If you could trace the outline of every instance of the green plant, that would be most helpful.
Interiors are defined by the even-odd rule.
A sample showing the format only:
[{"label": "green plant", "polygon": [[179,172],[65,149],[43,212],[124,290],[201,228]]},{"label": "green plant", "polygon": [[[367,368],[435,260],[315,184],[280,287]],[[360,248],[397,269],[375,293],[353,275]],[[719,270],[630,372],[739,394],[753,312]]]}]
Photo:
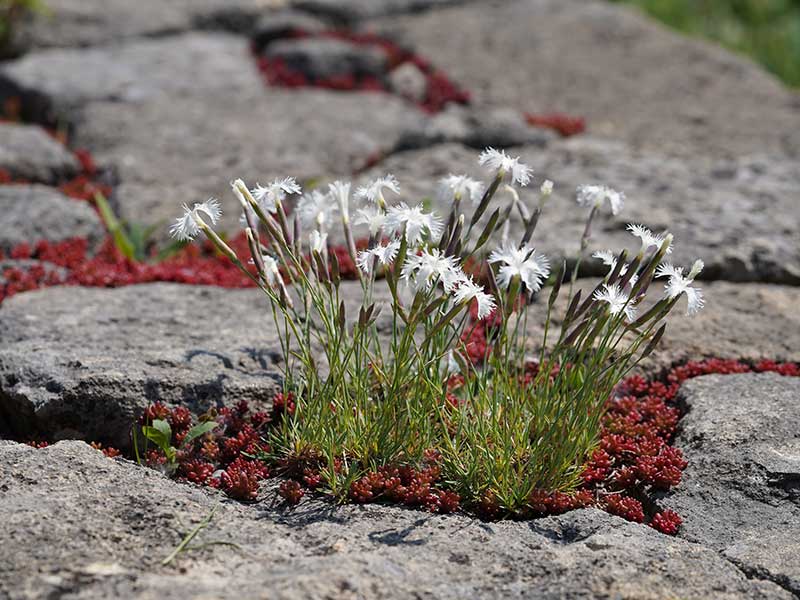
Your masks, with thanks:
[{"label": "green plant", "polygon": [[[176,448],[173,444],[173,434],[172,429],[168,421],[161,419],[154,419],[151,424],[142,425],[142,433],[146,439],[154,444],[158,449],[162,451],[166,459],[164,467],[168,473],[174,472],[178,464],[177,456],[180,448],[189,447],[192,441],[216,428],[218,424],[213,421],[207,421],[200,423],[189,429]],[[141,463],[139,456],[138,439],[134,431],[134,450],[137,457],[137,461]]]},{"label": "green plant", "polygon": [[[570,492],[578,484],[583,464],[597,445],[604,406],[615,385],[654,349],[666,329],[662,320],[685,294],[691,314],[703,306],[702,293],[691,284],[703,265],[698,260],[689,273],[661,261],[671,250],[672,237],[633,224],[629,229],[641,243],[630,263],[626,251],[595,255],[609,263],[609,272],[585,298],[571,286],[557,336],[550,328],[567,269],[564,263],[555,278],[545,307],[531,302],[551,274],[548,261],[529,245],[553,185],[546,180],[531,211],[516,190],[531,180],[530,168],[502,152],[488,148],[479,160],[494,175],[487,186],[461,175],[443,179],[440,199],[451,202],[446,222],[419,206],[388,203],[384,194],[400,192],[398,183],[391,175],[356,190],[355,197],[364,201],[351,224],[350,183],[334,182],[326,195],[317,190],[300,198],[291,223],[283,203],[301,189],[291,177],[251,191],[240,179],[232,187],[243,209],[252,268],[212,230],[222,213],[216,199],[186,207],[171,229],[177,239],[190,239],[202,232],[262,289],[268,299],[284,356],[283,414],[270,437],[270,460],[289,470],[311,465],[321,473],[323,488],[343,499],[361,476],[390,465],[422,466],[434,455],[445,485],[458,493],[467,506],[524,514],[540,492]],[[351,258],[360,268],[360,303],[347,308],[335,253],[328,253],[326,239],[334,219],[340,222]],[[578,188],[577,204],[590,209],[572,279],[587,248],[592,222],[607,204],[616,215],[625,196],[603,185]],[[529,312],[543,309],[545,328],[537,363],[530,361]],[[666,277],[665,294],[637,316],[655,277]],[[504,226],[513,210],[519,212],[524,224],[519,240],[511,242]],[[357,253],[352,228],[365,225],[370,236],[367,248]],[[465,271],[470,265],[484,265],[482,284]],[[502,230],[501,241],[490,253],[485,248]],[[476,352],[474,331],[484,336]],[[470,201],[469,219],[461,210]],[[312,226],[307,238],[300,232]]]},{"label": "green plant", "polygon": [[[136,223],[130,223],[121,221],[114,212],[104,195],[97,193],[94,198],[95,204],[117,250],[127,259],[138,262],[146,262],[150,257],[149,250],[153,243],[153,236],[162,225],[157,224],[146,226]],[[154,256],[156,263],[172,256],[185,246],[185,242],[173,241]]]}]

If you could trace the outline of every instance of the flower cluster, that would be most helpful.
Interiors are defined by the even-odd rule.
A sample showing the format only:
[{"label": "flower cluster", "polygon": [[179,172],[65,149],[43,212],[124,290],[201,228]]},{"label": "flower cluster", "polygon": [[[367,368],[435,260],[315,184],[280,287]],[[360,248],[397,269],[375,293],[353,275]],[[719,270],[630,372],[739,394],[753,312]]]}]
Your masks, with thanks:
[{"label": "flower cluster", "polygon": [[[702,307],[702,294],[693,284],[703,265],[698,260],[687,274],[664,260],[672,250],[673,236],[633,224],[628,228],[638,246],[630,261],[626,251],[596,254],[610,269],[586,298],[571,285],[556,341],[531,367],[527,323],[533,297],[552,282],[544,316],[546,339],[567,266],[556,272],[532,242],[539,217],[555,184],[541,181],[532,207],[523,199],[535,173],[520,158],[489,147],[477,159],[490,175],[486,184],[455,173],[440,180],[437,208],[405,200],[401,184],[391,173],[355,188],[344,180],[306,191],[291,176],[251,188],[238,178],[230,185],[242,211],[246,251],[225,241],[213,229],[221,214],[216,199],[185,206],[172,228],[173,236],[187,240],[201,234],[267,296],[283,353],[283,392],[277,396],[271,418],[279,424],[268,437],[269,454],[282,471],[296,483],[357,501],[390,500],[444,511],[457,503],[487,515],[522,514],[564,510],[590,502],[631,519],[645,520],[636,497],[622,492],[631,489],[666,489],[676,484],[685,465],[681,455],[667,444],[678,416],[655,398],[621,397],[606,403],[623,376],[654,350],[665,330],[664,319],[684,295],[692,315]],[[623,210],[624,194],[604,185],[578,187],[576,204],[589,210],[572,278],[573,284],[591,237],[591,226],[607,205],[614,215]],[[251,428],[242,427],[217,449],[222,461],[258,452]],[[348,303],[341,288],[344,258],[357,268],[361,295],[359,305]],[[218,480],[230,490],[241,490],[251,474],[241,468],[232,476]],[[644,302],[657,277],[665,278],[664,293],[653,302]],[[512,241],[509,224],[512,210],[522,217],[520,237]],[[338,226],[346,242],[338,253],[327,242]],[[290,504],[301,497],[295,485],[285,485],[282,494]],[[377,328],[380,313],[390,332]],[[359,230],[367,242],[356,245]]]}]

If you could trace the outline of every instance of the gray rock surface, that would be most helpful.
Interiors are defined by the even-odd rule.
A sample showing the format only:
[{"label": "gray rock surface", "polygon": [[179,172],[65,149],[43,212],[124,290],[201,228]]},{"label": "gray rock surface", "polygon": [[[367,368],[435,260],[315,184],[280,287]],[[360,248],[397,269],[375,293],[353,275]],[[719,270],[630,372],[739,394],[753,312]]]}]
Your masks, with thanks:
[{"label": "gray rock surface", "polygon": [[2,72],[19,85],[37,90],[49,96],[62,108],[78,111],[86,103],[100,101],[119,102],[121,109],[150,100],[177,101],[185,97],[201,97],[217,93],[252,93],[261,82],[251,61],[245,38],[224,33],[189,32],[166,37],[125,40],[97,47],[79,48],[54,48],[35,52],[2,66]]},{"label": "gray rock surface", "polygon": [[[800,217],[794,200],[800,192],[800,171],[797,162],[779,155],[754,155],[726,161],[696,156],[691,162],[648,152],[635,151],[620,143],[584,136],[550,142],[545,149],[530,146],[509,149],[511,156],[521,155],[522,161],[532,166],[536,176],[531,186],[520,195],[532,210],[538,201],[538,184],[547,177],[556,183],[553,196],[546,206],[532,241],[537,248],[553,257],[575,256],[588,212],[575,204],[575,189],[578,184],[606,184],[627,194],[626,206],[616,218],[604,213],[594,222],[590,249],[619,249],[626,247],[636,251],[635,239],[625,231],[626,223],[642,223],[656,231],[670,230],[675,236],[675,251],[670,258],[678,264],[691,264],[698,256],[707,264],[702,277],[740,281],[767,281],[800,285]],[[467,173],[487,181],[487,175],[477,164],[478,151],[451,143],[393,155],[363,175],[364,181],[390,171],[400,180],[406,201],[417,202],[426,196],[435,198],[439,179],[450,173]],[[511,235],[520,235],[521,220],[516,210],[511,213]],[[440,215],[448,215],[449,205],[432,204]],[[586,263],[589,272],[599,273],[599,264]],[[467,202],[464,211],[469,219],[471,208]]]},{"label": "gray rock surface", "polygon": [[[396,152],[405,152],[410,150],[429,149],[429,154],[438,154],[438,149],[429,147],[437,145],[452,143],[458,144],[483,151],[487,147],[503,148],[511,146],[525,146],[542,149],[557,136],[551,131],[528,126],[521,114],[511,109],[495,108],[473,108],[466,106],[451,104],[442,111],[423,122],[420,127],[406,132],[397,144]],[[452,169],[466,168],[459,165],[452,165]],[[418,183],[423,184],[424,180]]]},{"label": "gray rock surface", "polygon": [[72,0],[48,0],[47,10],[30,21],[21,33],[29,47],[65,46],[84,46],[115,42],[121,39],[139,36],[159,36],[187,30],[200,25],[207,27],[217,26],[224,29],[233,19],[253,21],[257,16],[273,7],[275,2],[268,0],[172,0],[165,2],[157,0]]},{"label": "gray rock surface", "polygon": [[[289,175],[304,179],[354,171],[370,159],[394,148],[406,131],[419,129],[425,117],[415,107],[400,99],[370,92],[345,94],[315,90],[294,91],[266,87],[251,60],[245,39],[225,34],[193,33],[161,39],[143,40],[112,47],[48,51],[31,55],[7,67],[7,73],[21,84],[39,88],[80,123],[74,144],[91,148],[99,165],[114,167],[119,180],[114,201],[121,216],[134,221],[165,224],[176,215],[182,201],[199,201],[211,196],[230,199],[229,182],[238,176],[253,184]],[[232,229],[238,222],[239,208],[226,213],[223,228]]]},{"label": "gray rock surface", "polygon": [[40,185],[11,185],[0,187],[0,214],[4,215],[0,223],[0,249],[8,251],[11,247],[23,243],[28,243],[32,245],[41,240],[60,241],[72,238],[88,238],[91,247],[105,237],[105,228],[95,210],[86,202],[70,198],[51,188]]},{"label": "gray rock surface", "polygon": [[381,77],[386,73],[389,58],[381,49],[361,46],[343,40],[306,38],[304,39],[291,39],[275,41],[267,46],[263,52],[266,57],[283,61],[288,68],[301,73],[312,80],[320,80],[342,75]]},{"label": "gray rock surface", "polygon": [[800,595],[800,495],[800,441],[797,436],[800,429],[800,379],[769,374],[744,374],[727,376],[711,375],[690,380],[681,387],[680,397],[688,411],[681,423],[681,430],[676,441],[689,463],[681,484],[663,501],[685,517],[681,537],[717,550],[750,577],[774,581],[796,596]]},{"label": "gray rock surface", "polygon": [[15,434],[25,434],[43,427],[58,437],[80,436],[126,447],[132,418],[148,404],[157,401],[184,404],[197,412],[247,399],[259,407],[269,403],[278,386],[281,355],[262,296],[252,290],[239,291],[165,284],[148,284],[115,289],[53,288],[16,295],[3,303],[0,315],[0,409]]},{"label": "gray rock surface", "polygon": [[294,32],[301,31],[309,33],[316,33],[328,29],[329,25],[326,21],[306,13],[288,8],[263,13],[256,22],[250,35],[256,47],[262,48],[268,43],[285,37]]},{"label": "gray rock surface", "polygon": [[467,0],[291,0],[292,5],[309,13],[334,19],[338,21],[354,25],[366,18],[426,11],[457,4],[465,3]]},{"label": "gray rock surface", "polygon": [[[4,523],[0,553],[0,592],[13,600],[62,595],[87,598],[269,597],[283,599],[310,598],[451,598],[456,599],[521,597],[558,598],[792,598],[790,594],[771,582],[751,579],[717,553],[702,546],[666,536],[593,509],[531,522],[482,523],[463,516],[434,516],[421,512],[381,506],[335,506],[318,500],[308,500],[292,511],[277,504],[273,489],[264,490],[264,500],[248,506],[221,499],[216,493],[167,480],[162,475],[127,462],[109,459],[81,442],[62,442],[39,451],[23,445],[0,445],[0,512]],[[195,545],[223,541],[237,546],[212,545],[180,554],[170,567],[159,564],[192,528],[217,508],[212,521],[196,538]]]},{"label": "gray rock surface", "polygon": [[426,98],[428,84],[426,76],[417,66],[411,63],[405,63],[392,70],[387,77],[387,82],[391,90],[396,93],[415,102],[421,102]]},{"label": "gray rock surface", "polygon": [[75,175],[79,168],[77,159],[61,144],[55,140],[39,127],[8,123],[0,123],[0,170],[5,171],[15,179],[25,179],[33,182],[54,183],[67,179]]},{"label": "gray rock surface", "polygon": [[586,117],[591,133],[619,138],[631,145],[686,157],[699,155],[740,156],[756,151],[800,153],[800,99],[754,63],[702,41],[682,37],[626,7],[599,0],[496,0],[476,2],[415,15],[397,15],[369,23],[372,29],[392,35],[436,63],[449,77],[471,91],[477,105],[504,106],[535,113],[559,111]]}]

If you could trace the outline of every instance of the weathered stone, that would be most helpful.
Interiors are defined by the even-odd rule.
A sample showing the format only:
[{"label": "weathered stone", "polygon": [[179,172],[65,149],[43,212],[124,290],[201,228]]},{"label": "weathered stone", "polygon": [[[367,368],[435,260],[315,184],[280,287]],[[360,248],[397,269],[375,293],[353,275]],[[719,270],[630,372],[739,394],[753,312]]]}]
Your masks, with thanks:
[{"label": "weathered stone", "polygon": [[[394,148],[406,131],[418,129],[425,116],[413,106],[400,99],[372,93],[340,93],[308,89],[297,91],[267,87],[257,72],[248,51],[246,40],[225,34],[196,34],[142,41],[101,49],[53,50],[29,56],[8,67],[8,74],[27,86],[39,86],[80,123],[74,143],[92,149],[98,164],[113,167],[119,180],[114,201],[121,216],[134,222],[164,223],[173,218],[181,202],[216,196],[224,200],[230,198],[228,182],[239,176],[251,183],[292,175],[301,179],[353,172],[375,157]],[[222,228],[232,229],[238,223],[239,207],[225,213]]]},{"label": "weathered stone", "polygon": [[5,301],[0,312],[0,409],[15,434],[24,434],[44,428],[58,437],[79,436],[126,446],[132,420],[147,404],[157,401],[186,405],[197,412],[245,399],[262,406],[270,401],[279,380],[280,349],[262,295],[254,290],[231,290],[163,284],[147,284],[116,289],[52,288],[17,295]]},{"label": "weathered stone", "polygon": [[342,40],[323,38],[301,38],[275,41],[267,46],[263,52],[266,57],[283,61],[287,67],[313,80],[322,80],[344,75],[382,77],[386,73],[388,61],[386,53],[382,49],[355,44]]},{"label": "weathered stone", "polygon": [[296,32],[301,31],[308,33],[317,33],[329,28],[326,22],[311,15],[293,9],[282,9],[263,14],[256,23],[251,34],[254,45],[258,48],[262,48],[269,43],[286,37]]},{"label": "weathered stone", "polygon": [[[592,509],[530,522],[482,523],[461,515],[440,516],[394,507],[353,505],[340,507],[312,498],[290,511],[278,504],[271,484],[259,504],[245,505],[223,500],[215,492],[169,481],[160,474],[125,461],[109,459],[81,442],[63,442],[40,451],[23,445],[0,445],[0,516],[5,523],[0,538],[0,592],[14,600],[69,593],[84,598],[133,597],[183,598],[187,596],[225,598],[260,597],[266,592],[270,598],[411,598],[428,597],[462,599],[535,595],[542,598],[791,598],[790,594],[771,582],[749,579],[732,564],[705,547],[670,537]],[[181,553],[169,567],[159,564],[191,529],[214,510],[213,519],[190,546],[206,546]],[[213,541],[232,543],[235,547],[209,544]]]},{"label": "weathered stone", "polygon": [[4,215],[0,223],[0,249],[8,251],[11,247],[23,243],[28,243],[32,245],[41,240],[60,241],[72,238],[88,238],[91,245],[101,240],[105,234],[105,229],[97,214],[88,203],[67,197],[51,188],[40,185],[10,185],[0,187],[0,214]]},{"label": "weathered stone", "polygon": [[[534,168],[536,184],[547,177],[555,182],[553,197],[546,205],[533,239],[534,246],[554,258],[575,256],[588,212],[575,205],[575,189],[578,184],[604,183],[629,194],[623,211],[615,218],[603,212],[593,223],[590,249],[629,249],[636,253],[635,239],[625,231],[626,223],[642,223],[657,232],[667,229],[675,235],[675,249],[670,259],[685,266],[702,257],[706,264],[703,277],[741,281],[763,281],[800,284],[800,212],[794,200],[800,192],[800,171],[796,162],[779,156],[752,156],[724,162],[698,157],[690,163],[656,154],[633,151],[623,144],[584,136],[550,142],[545,150],[529,147],[515,148],[509,152]],[[364,180],[389,171],[398,177],[408,201],[416,202],[425,197],[435,197],[439,179],[450,173],[467,173],[485,180],[488,176],[477,165],[477,151],[447,144],[393,155],[364,175]],[[537,201],[538,184],[520,194],[531,210]],[[521,235],[521,216],[514,210],[510,216],[511,235]],[[588,273],[601,273],[600,261],[588,260],[583,263]],[[446,216],[450,206],[433,203],[440,215]],[[471,208],[467,202],[463,210],[469,219]]]},{"label": "weathered stone", "polygon": [[426,76],[417,66],[410,62],[401,65],[390,72],[387,79],[390,88],[394,92],[414,102],[421,102],[426,98],[428,84]]},{"label": "weathered stone", "polygon": [[68,49],[56,48],[33,53],[3,65],[1,71],[16,84],[45,94],[64,110],[69,109],[73,118],[79,117],[81,108],[87,103],[98,101],[118,102],[122,111],[135,104],[157,99],[166,104],[187,97],[197,98],[217,93],[254,95],[261,81],[251,60],[246,40],[229,34],[194,32],[162,38],[140,39],[97,47]]},{"label": "weathered stone", "polygon": [[55,183],[73,176],[79,169],[78,161],[67,149],[38,127],[5,123],[0,123],[0,170],[15,178],[44,183]]},{"label": "weathered stone", "polygon": [[390,34],[436,63],[449,77],[471,92],[477,106],[510,106],[521,112],[544,113],[558,111],[586,117],[591,133],[617,137],[635,146],[669,154],[737,156],[758,152],[799,154],[800,150],[800,98],[750,61],[704,42],[678,35],[620,4],[581,0],[513,0],[475,3],[413,15],[394,16],[371,23],[377,31]]},{"label": "weathered stone", "polygon": [[58,46],[82,46],[116,42],[121,39],[139,36],[156,36],[188,30],[195,26],[228,28],[232,20],[248,20],[252,23],[260,13],[266,11],[275,4],[269,0],[172,0],[165,2],[158,0],[138,0],[133,3],[128,0],[52,0],[47,3],[47,10],[28,23],[21,33],[27,45],[35,47]]},{"label": "weathered stone", "polygon": [[414,13],[464,2],[466,0],[292,0],[292,5],[307,12],[350,24],[354,24],[363,19],[387,15],[397,15],[405,13]]},{"label": "weathered stone", "polygon": [[773,581],[796,596],[800,594],[800,502],[800,444],[797,439],[800,428],[800,379],[769,374],[706,376],[690,380],[681,387],[680,397],[688,411],[681,423],[681,430],[676,441],[689,463],[680,485],[663,501],[685,517],[680,536],[717,550],[727,559],[735,564],[749,577]]},{"label": "weathered stone", "polygon": [[[503,148],[511,146],[545,147],[548,142],[556,138],[555,132],[529,126],[518,112],[509,109],[475,108],[451,104],[443,111],[422,122],[419,128],[408,130],[397,144],[397,151],[425,149],[435,145],[455,143],[481,150],[488,147]],[[453,165],[453,169],[463,170],[463,166]],[[430,150],[431,155],[439,150]]]}]

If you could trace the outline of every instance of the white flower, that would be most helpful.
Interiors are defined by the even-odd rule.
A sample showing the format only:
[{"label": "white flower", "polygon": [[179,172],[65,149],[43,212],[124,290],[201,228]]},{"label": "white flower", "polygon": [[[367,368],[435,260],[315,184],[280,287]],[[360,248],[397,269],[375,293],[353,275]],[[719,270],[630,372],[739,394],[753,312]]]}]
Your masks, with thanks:
[{"label": "white flower", "polygon": [[696,260],[687,276],[683,276],[683,267],[676,267],[669,263],[664,263],[659,266],[656,272],[656,277],[669,277],[668,281],[665,287],[666,295],[669,299],[673,299],[685,293],[687,300],[687,315],[694,315],[706,305],[701,288],[692,287],[695,278],[702,270],[704,266],[703,260]]},{"label": "white flower", "polygon": [[[641,240],[641,247],[640,252],[643,253],[652,247],[659,249],[667,238],[667,234],[655,234],[649,229],[642,225],[632,224],[628,224],[627,229],[630,232]],[[671,243],[667,246],[666,254],[670,254],[672,252]]]},{"label": "white flower", "polygon": [[356,262],[358,267],[365,273],[369,274],[371,272],[373,263],[375,258],[381,264],[385,266],[392,262],[395,258],[400,247],[400,240],[395,239],[384,246],[380,244],[373,248],[368,250],[360,251],[357,256]]},{"label": "white flower", "polygon": [[333,198],[337,205],[341,214],[342,219],[344,223],[349,223],[349,198],[351,183],[337,180],[329,185],[330,194]]},{"label": "white flower", "polygon": [[374,207],[367,207],[365,208],[361,208],[356,211],[355,225],[366,225],[371,236],[376,236],[384,225],[386,220],[386,213],[379,209]]},{"label": "white flower", "polygon": [[480,320],[490,315],[495,310],[495,304],[493,296],[485,293],[482,287],[474,283],[471,277],[465,277],[460,279],[454,293],[454,299],[457,304],[473,300],[477,301],[478,307],[477,318]]},{"label": "white flower", "polygon": [[318,190],[314,190],[309,193],[303,195],[300,199],[297,205],[297,210],[302,222],[306,226],[317,227],[321,231],[325,231],[334,214],[338,209],[337,205],[329,195]]},{"label": "white flower", "polygon": [[426,229],[431,240],[442,234],[443,227],[439,218],[434,213],[424,213],[422,203],[412,208],[403,202],[388,209],[384,226],[384,232],[391,235],[398,234],[405,228],[406,241],[412,246],[417,246],[422,240],[423,233]]},{"label": "white flower", "polygon": [[281,277],[277,261],[272,256],[263,254],[262,258],[266,278],[269,285],[273,286],[279,281]]},{"label": "white flower", "polygon": [[542,184],[540,190],[541,194],[546,197],[551,195],[553,190],[554,185],[551,180],[545,180]]},{"label": "white flower", "polygon": [[583,185],[577,187],[577,202],[580,206],[589,207],[601,208],[605,201],[608,201],[613,215],[617,215],[623,207],[625,199],[624,193],[616,191],[606,186],[596,185]]},{"label": "white flower", "polygon": [[190,209],[187,204],[183,204],[184,214],[176,219],[170,230],[171,235],[181,241],[191,240],[196,237],[200,230],[199,225],[204,222],[201,215],[205,215],[210,220],[212,225],[216,225],[222,213],[220,206],[217,200],[210,197],[207,201],[201,203],[197,203]]},{"label": "white flower", "polygon": [[493,171],[499,176],[503,176],[510,172],[512,183],[517,183],[522,186],[526,186],[529,182],[533,173],[531,167],[519,162],[519,157],[512,158],[506,155],[504,151],[489,147],[480,154],[479,159],[479,164]]},{"label": "white flower", "polygon": [[257,183],[255,189],[250,191],[263,210],[271,213],[275,213],[277,209],[277,205],[285,199],[287,194],[300,194],[301,188],[293,177],[287,177],[283,179],[276,179],[265,187]]},{"label": "white flower", "polygon": [[[596,251],[591,255],[595,258],[600,259],[603,263],[609,267],[609,274],[614,271],[617,265],[617,257],[611,250],[606,250],[602,251]],[[624,265],[620,270],[619,276],[622,277],[628,272],[629,265]],[[635,274],[630,277],[629,283],[631,286],[635,285],[639,278]]]},{"label": "white flower", "polygon": [[399,183],[393,175],[387,174],[385,177],[379,178],[371,182],[365,186],[359,187],[355,193],[356,198],[368,201],[381,206],[386,205],[383,194],[384,190],[390,190],[396,194],[400,193]]},{"label": "white flower", "polygon": [[430,289],[437,281],[441,281],[446,292],[450,293],[458,282],[465,278],[456,258],[451,256],[445,256],[437,249],[429,250],[424,250],[419,254],[412,254],[407,257],[401,273],[401,278],[413,286],[417,291]]},{"label": "white flower", "polygon": [[457,175],[451,174],[439,181],[440,185],[439,196],[442,201],[449,202],[455,199],[460,200],[468,196],[473,205],[477,205],[482,198],[485,186],[480,182],[473,179],[465,175]]},{"label": "white flower", "polygon": [[632,321],[635,316],[635,307],[630,304],[628,295],[623,292],[617,284],[611,285],[604,284],[603,289],[596,291],[593,297],[596,301],[607,302],[609,305],[609,309],[612,315],[616,315],[623,311],[628,321]]},{"label": "white flower", "polygon": [[492,251],[488,259],[489,263],[503,263],[498,272],[498,285],[506,290],[514,277],[519,277],[529,291],[536,292],[540,290],[543,282],[549,275],[549,263],[546,257],[536,254],[534,249],[527,246],[519,248],[512,244],[505,244],[500,248]]},{"label": "white flower", "polygon": [[327,234],[323,233],[322,234],[317,230],[313,230],[309,235],[309,243],[310,249],[312,253],[315,251],[322,254],[326,247],[327,239]]}]

